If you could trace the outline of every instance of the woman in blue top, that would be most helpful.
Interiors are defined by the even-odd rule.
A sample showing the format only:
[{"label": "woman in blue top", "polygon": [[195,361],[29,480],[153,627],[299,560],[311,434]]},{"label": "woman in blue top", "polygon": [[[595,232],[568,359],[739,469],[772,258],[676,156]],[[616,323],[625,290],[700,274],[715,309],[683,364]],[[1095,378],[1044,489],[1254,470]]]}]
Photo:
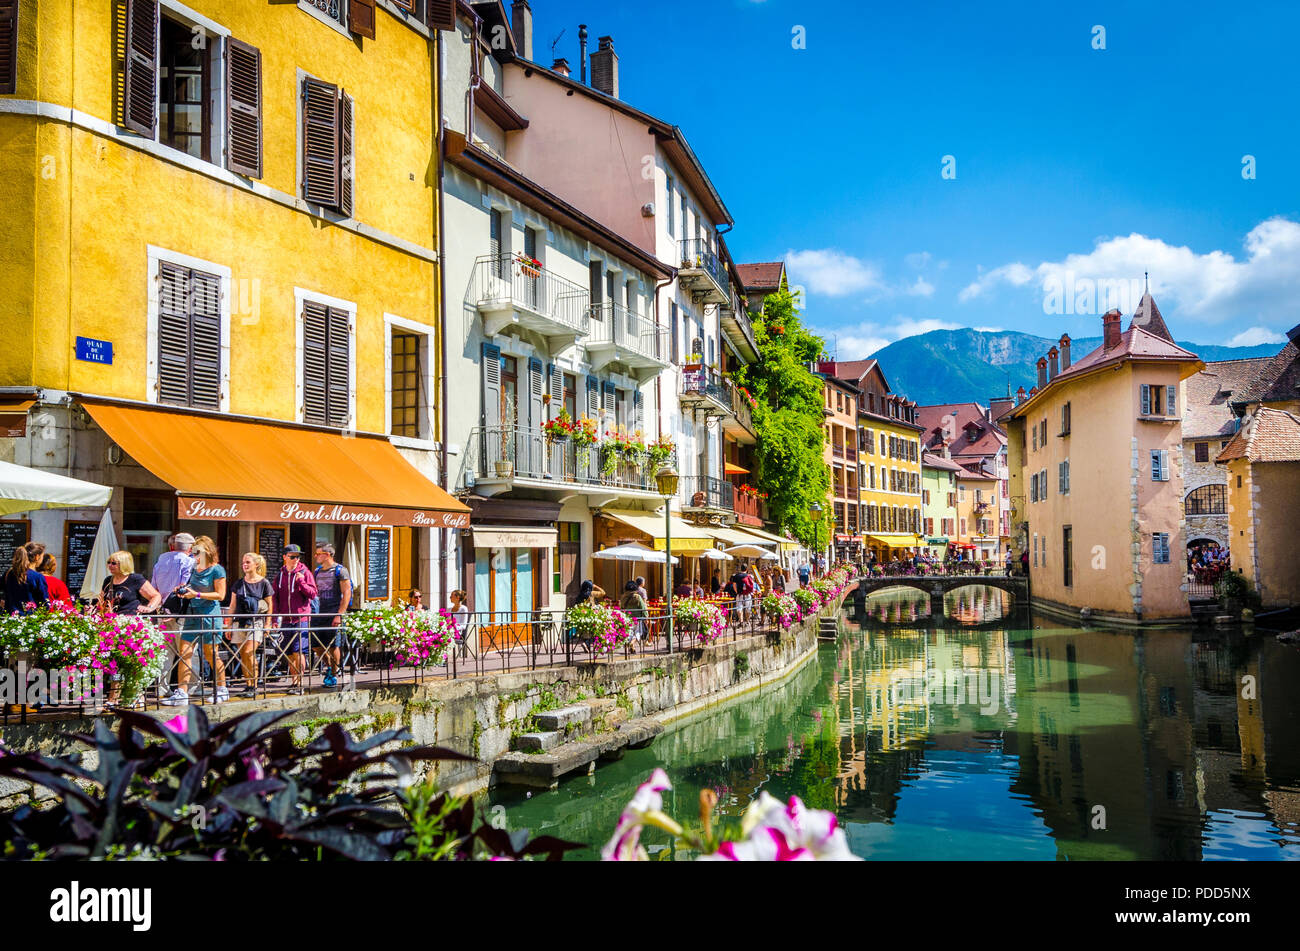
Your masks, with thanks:
[{"label": "woman in blue top", "polygon": [[216,649],[223,627],[221,608],[227,589],[226,572],[219,564],[215,543],[208,536],[201,536],[194,541],[192,552],[197,559],[187,585],[179,592],[188,605],[178,649],[181,664],[178,677],[178,689],[162,703],[169,706],[183,706],[188,704],[190,682],[193,677],[193,650],[196,642],[202,642],[207,660],[216,672],[216,703],[229,700],[225,669]]},{"label": "woman in blue top", "polygon": [[48,590],[43,576],[30,563],[26,549],[19,545],[14,552],[11,566],[4,579],[6,613],[25,615],[29,613],[27,605],[33,604],[40,608],[48,605]]}]

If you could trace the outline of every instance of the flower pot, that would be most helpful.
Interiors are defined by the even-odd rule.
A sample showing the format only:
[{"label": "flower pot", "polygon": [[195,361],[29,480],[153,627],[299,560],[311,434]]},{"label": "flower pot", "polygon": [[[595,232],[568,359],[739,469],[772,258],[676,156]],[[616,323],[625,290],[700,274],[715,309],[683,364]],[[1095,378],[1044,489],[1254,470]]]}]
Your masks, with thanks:
[{"label": "flower pot", "polygon": [[513,473],[513,463],[507,460],[499,460],[494,463],[495,474],[499,479],[507,479],[511,477]]}]

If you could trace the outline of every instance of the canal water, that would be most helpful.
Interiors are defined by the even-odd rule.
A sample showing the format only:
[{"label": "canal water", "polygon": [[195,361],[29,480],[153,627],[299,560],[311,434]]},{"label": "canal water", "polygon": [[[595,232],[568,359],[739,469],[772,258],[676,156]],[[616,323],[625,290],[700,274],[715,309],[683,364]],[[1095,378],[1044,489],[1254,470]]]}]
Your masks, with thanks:
[{"label": "canal water", "polygon": [[[928,624],[928,596],[897,589],[870,597],[862,611],[847,602],[839,638],[785,680],[674,724],[650,747],[566,781],[555,791],[495,790],[488,803],[505,805],[508,825],[588,844],[575,858],[597,859],[625,803],[656,766],[666,770],[675,789],[665,797],[666,810],[680,821],[697,823],[700,789],[716,790],[723,822],[734,825],[761,790],[835,812],[854,852],[867,859],[1186,860],[1300,860],[1300,651],[1263,632],[1251,635],[1189,629],[1135,633],[1081,630],[1010,608],[1006,593],[981,586],[949,594],[944,622]],[[648,830],[644,839],[653,858],[672,848],[667,837]]]}]

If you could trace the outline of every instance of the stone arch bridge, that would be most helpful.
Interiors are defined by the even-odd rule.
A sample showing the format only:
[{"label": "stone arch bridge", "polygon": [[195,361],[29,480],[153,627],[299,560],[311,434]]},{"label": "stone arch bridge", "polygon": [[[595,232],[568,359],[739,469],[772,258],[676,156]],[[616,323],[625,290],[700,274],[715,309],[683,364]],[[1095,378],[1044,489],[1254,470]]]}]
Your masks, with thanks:
[{"label": "stone arch bridge", "polygon": [[968,586],[980,586],[997,588],[1010,593],[1014,607],[1028,606],[1029,602],[1029,578],[1022,576],[1007,577],[1003,575],[962,574],[956,575],[922,576],[888,576],[860,578],[854,591],[848,597],[864,600],[872,594],[889,588],[900,587],[912,588],[930,596],[930,615],[935,618],[944,617],[944,596],[951,591]]}]

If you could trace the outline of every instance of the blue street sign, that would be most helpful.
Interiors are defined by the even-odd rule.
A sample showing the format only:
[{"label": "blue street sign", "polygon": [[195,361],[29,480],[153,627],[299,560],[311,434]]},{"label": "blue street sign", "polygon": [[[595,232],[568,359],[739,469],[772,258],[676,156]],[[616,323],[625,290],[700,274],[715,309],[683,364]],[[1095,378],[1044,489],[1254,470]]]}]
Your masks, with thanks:
[{"label": "blue street sign", "polygon": [[78,360],[103,364],[113,364],[113,342],[77,336],[76,341],[76,356]]}]

